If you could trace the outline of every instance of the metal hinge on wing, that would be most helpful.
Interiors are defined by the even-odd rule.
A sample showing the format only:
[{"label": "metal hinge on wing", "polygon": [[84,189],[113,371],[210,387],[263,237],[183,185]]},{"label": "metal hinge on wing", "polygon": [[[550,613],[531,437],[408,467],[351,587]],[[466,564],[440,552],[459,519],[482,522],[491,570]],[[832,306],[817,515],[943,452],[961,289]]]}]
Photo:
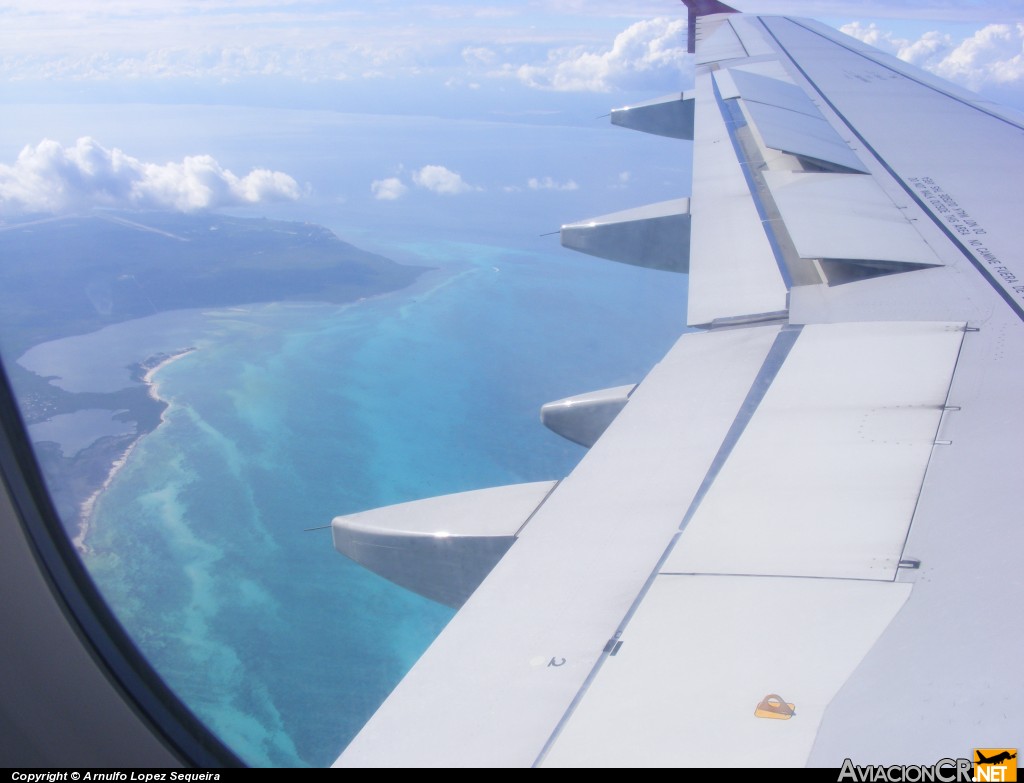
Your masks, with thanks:
[{"label": "metal hinge on wing", "polygon": [[613,213],[561,226],[561,243],[564,247],[610,260],[653,269],[685,273],[689,271],[690,224],[690,198],[679,198]]},{"label": "metal hinge on wing", "polygon": [[636,385],[634,384],[589,392],[546,403],[542,406],[540,415],[542,423],[554,432],[571,441],[588,448],[595,443],[625,406]]},{"label": "metal hinge on wing", "polygon": [[463,604],[512,545],[521,530],[557,485],[556,480],[503,486],[424,499],[337,517],[331,523],[335,549],[368,569],[399,585],[435,601],[457,608]]},{"label": "metal hinge on wing", "polygon": [[665,96],[630,106],[612,110],[610,115],[612,124],[631,129],[662,136],[690,141],[694,140],[694,95],[692,90]]}]

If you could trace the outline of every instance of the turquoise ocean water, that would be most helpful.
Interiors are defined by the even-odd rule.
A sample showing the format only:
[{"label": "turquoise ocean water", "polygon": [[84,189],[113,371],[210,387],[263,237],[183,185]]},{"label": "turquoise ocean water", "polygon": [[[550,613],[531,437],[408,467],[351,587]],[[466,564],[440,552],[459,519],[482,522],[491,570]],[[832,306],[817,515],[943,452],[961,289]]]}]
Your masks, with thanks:
[{"label": "turquoise ocean water", "polygon": [[96,504],[86,563],[122,620],[166,681],[245,761],[259,765],[329,765],[445,624],[452,611],[391,585],[333,552],[329,530],[302,530],[328,524],[335,515],[428,496],[508,483],[560,478],[570,472],[584,451],[542,428],[537,415],[541,403],[574,393],[640,380],[683,330],[686,278],[565,254],[523,253],[495,247],[449,244],[404,245],[403,253],[437,269],[404,291],[348,305],[266,304],[203,313],[185,312],[162,323],[180,341],[199,349],[162,368],[156,376],[159,393],[170,404],[161,427],[141,440]]}]

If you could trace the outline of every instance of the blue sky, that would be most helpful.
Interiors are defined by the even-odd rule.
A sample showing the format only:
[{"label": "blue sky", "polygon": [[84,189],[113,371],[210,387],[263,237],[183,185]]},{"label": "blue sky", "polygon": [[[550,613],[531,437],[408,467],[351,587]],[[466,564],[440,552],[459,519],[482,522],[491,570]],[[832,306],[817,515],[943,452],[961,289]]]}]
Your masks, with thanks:
[{"label": "blue sky", "polygon": [[[230,0],[9,0],[0,7],[0,100],[7,120],[0,129],[0,219],[26,212],[109,206],[227,209],[312,220],[357,233],[394,225],[412,234],[426,226],[471,234],[552,230],[561,222],[686,193],[689,169],[679,145],[649,139],[639,142],[595,119],[610,108],[679,89],[690,79],[692,66],[685,53],[685,8],[670,0],[518,0],[492,4],[454,0],[417,4],[392,0],[332,1]],[[1024,109],[1024,3],[909,0],[897,3],[748,0],[742,10],[812,16],[1002,102]]]}]

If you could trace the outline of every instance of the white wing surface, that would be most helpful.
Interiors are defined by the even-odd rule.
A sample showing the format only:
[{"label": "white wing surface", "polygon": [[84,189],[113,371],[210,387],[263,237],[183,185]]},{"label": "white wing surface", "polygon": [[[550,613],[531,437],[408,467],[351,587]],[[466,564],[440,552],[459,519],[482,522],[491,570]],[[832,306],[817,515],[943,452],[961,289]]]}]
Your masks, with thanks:
[{"label": "white wing surface", "polygon": [[462,608],[340,758],[338,765],[813,765],[921,763],[971,755],[973,747],[1016,747],[1024,733],[1019,655],[1024,582],[1019,564],[1024,545],[1020,492],[1024,455],[1024,228],[1024,124],[1009,112],[812,21],[739,14],[713,0],[689,4],[698,66],[695,90],[612,112],[612,123],[693,141],[693,195],[563,227],[563,243],[595,255],[690,275],[688,321],[701,331],[684,335],[640,385],[588,393],[544,406],[545,423],[591,449],[563,480],[436,499],[334,520],[335,546],[386,576],[400,562],[406,585],[440,583],[435,596]]}]

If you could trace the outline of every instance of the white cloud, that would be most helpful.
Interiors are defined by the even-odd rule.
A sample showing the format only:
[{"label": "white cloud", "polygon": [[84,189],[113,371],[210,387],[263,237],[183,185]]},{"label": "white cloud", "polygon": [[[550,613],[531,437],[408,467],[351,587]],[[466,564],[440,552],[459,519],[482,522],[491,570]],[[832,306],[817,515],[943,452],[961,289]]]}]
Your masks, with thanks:
[{"label": "white cloud", "polygon": [[611,49],[604,51],[592,51],[583,46],[554,49],[548,55],[547,62],[539,65],[504,66],[503,74],[513,75],[531,87],[560,91],[587,91],[606,92],[616,87],[627,86],[640,75],[647,77],[653,72],[667,70],[677,74],[689,65],[686,54],[685,37],[686,24],[684,20],[661,17],[635,23],[616,36]]},{"label": "white cloud", "polygon": [[628,187],[632,177],[631,171],[621,171],[618,175],[614,183],[608,187],[615,189],[620,189]]},{"label": "white cloud", "polygon": [[866,25],[860,22],[853,22],[839,28],[842,32],[881,50],[895,55],[901,59],[921,67],[927,67],[941,61],[955,46],[950,35],[936,32],[926,32],[916,41],[902,38],[880,28],[873,22]]},{"label": "white cloud", "polygon": [[989,24],[957,44],[950,35],[937,32],[927,32],[916,40],[901,38],[881,29],[874,23],[864,25],[858,21],[842,26],[843,32],[926,70],[974,90],[990,85],[1024,84],[1024,24]]},{"label": "white cloud", "polygon": [[[36,82],[49,89],[73,80],[102,89],[106,84],[160,82],[163,89],[180,90],[179,80],[203,80],[210,89],[249,91],[255,80],[295,80],[337,89],[337,83],[438,75],[437,84],[454,77],[453,86],[489,85],[484,76],[515,78],[541,89],[606,91],[624,86],[646,89],[639,79],[653,75],[659,90],[691,69],[684,56],[685,14],[661,9],[665,0],[645,0],[625,6],[612,0],[515,0],[491,6],[443,1],[419,7],[415,18],[409,15],[407,5],[390,0],[356,3],[315,0],[282,3],[274,0],[105,0],[101,4],[73,0],[4,0],[0,5],[0,83]],[[749,0],[748,12],[780,11],[832,18],[896,18],[958,20],[980,24],[1020,19],[1020,0],[960,3],[911,0],[896,4],[869,0],[787,0],[783,8],[766,0]],[[646,14],[670,16],[621,29]],[[999,42],[978,40],[976,46],[989,47]],[[943,44],[944,37],[937,33],[931,44]]]},{"label": "white cloud", "polygon": [[492,65],[496,63],[498,59],[498,55],[491,49],[487,47],[479,46],[477,47],[465,47],[461,52],[463,60],[470,65]]},{"label": "white cloud", "polygon": [[284,2],[277,0],[107,0],[91,3],[80,0],[4,0],[0,5],[0,81],[68,79],[90,81],[133,79],[204,79],[216,83],[274,76],[313,83],[414,74],[428,67],[448,70],[464,50],[467,61],[480,65],[498,56],[489,47],[524,38],[535,39],[536,31],[521,19],[523,9],[443,3],[421,6],[410,16],[407,4],[388,0],[359,3],[340,3],[335,0]]},{"label": "white cloud", "polygon": [[1000,24],[989,24],[961,43],[935,67],[935,71],[942,76],[976,89],[988,83],[1007,84],[1024,82],[1024,24],[1019,23],[1014,25]]},{"label": "white cloud", "polygon": [[536,178],[529,178],[527,185],[532,190],[549,190],[568,191],[577,190],[579,186],[576,182],[570,179],[563,183],[559,183],[549,176],[546,176],[540,179]]},{"label": "white cloud", "polygon": [[461,175],[440,165],[427,165],[412,174],[413,182],[417,185],[438,194],[447,195],[454,195],[480,189],[469,184],[462,179]]},{"label": "white cloud", "polygon": [[397,177],[391,177],[381,180],[376,180],[371,184],[371,188],[374,198],[381,200],[395,200],[400,198],[408,191],[408,187]]},{"label": "white cloud", "polygon": [[185,211],[260,203],[264,201],[299,198],[299,186],[293,178],[282,172],[254,169],[242,178],[224,168],[210,155],[187,156],[182,161],[159,164],[143,162],[116,148],[108,150],[90,137],[81,137],[74,146],[66,147],[48,138],[35,146],[25,146],[13,165],[0,164],[0,211],[48,211],[55,212],[99,206],[130,208],[157,208]]}]

